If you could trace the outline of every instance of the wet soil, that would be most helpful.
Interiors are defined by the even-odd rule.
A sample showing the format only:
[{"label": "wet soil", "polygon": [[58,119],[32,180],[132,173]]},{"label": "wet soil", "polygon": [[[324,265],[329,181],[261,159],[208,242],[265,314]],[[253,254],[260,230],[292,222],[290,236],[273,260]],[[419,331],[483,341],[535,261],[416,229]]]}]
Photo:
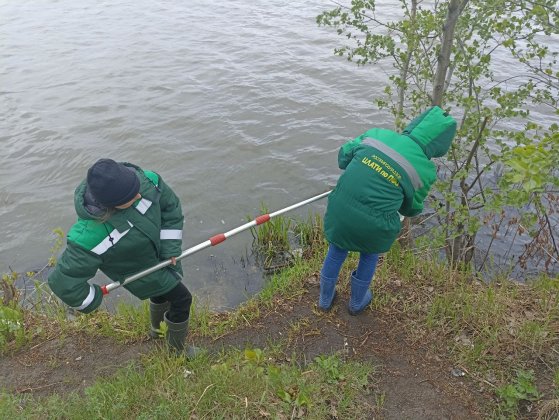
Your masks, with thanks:
[{"label": "wet soil", "polygon": [[[407,335],[403,320],[394,315],[368,309],[358,316],[350,316],[346,308],[348,297],[345,291],[340,292],[331,311],[326,313],[317,310],[318,278],[312,275],[307,281],[307,291],[287,301],[277,301],[273,308],[244,326],[216,339],[193,337],[191,341],[212,351],[233,346],[241,349],[246,347],[263,348],[269,343],[281,341],[285,345],[287,358],[295,357],[302,362],[311,360],[318,355],[337,353],[348,359],[371,361],[377,368],[375,391],[363,407],[371,407],[370,418],[395,419],[473,419],[485,417],[485,407],[490,397],[480,390],[480,385],[467,376],[457,377],[452,374],[453,365],[441,355],[432,354],[430,343],[421,343]],[[100,377],[110,376],[119,367],[135,362],[159,343],[151,341],[128,344],[120,344],[108,338],[90,337],[82,333],[47,339],[0,360],[0,387],[15,393],[27,393],[39,396],[57,394],[62,395],[74,391],[82,391]],[[372,409],[382,400],[382,407]]]},{"label": "wet soil", "polygon": [[52,337],[20,351],[15,355],[0,359],[0,387],[17,394],[26,393],[41,396],[56,394],[62,395],[75,391],[83,391],[86,387],[91,385],[99,378],[111,376],[117,369],[137,360],[152,347],[153,343],[145,342],[129,344],[120,344],[109,338],[103,337],[93,337],[80,333]]},{"label": "wet soil", "polygon": [[369,309],[357,316],[350,316],[347,310],[348,294],[342,291],[337,296],[331,311],[327,313],[317,310],[319,288],[317,275],[307,279],[307,292],[287,302],[276,301],[275,308],[249,324],[215,340],[202,343],[205,347],[217,349],[231,346],[239,348],[264,348],[267,343],[282,341],[285,345],[287,357],[296,357],[302,361],[312,361],[317,355],[337,353],[348,359],[371,361],[377,368],[377,382],[372,400],[367,403],[373,408],[381,398],[383,402],[380,412],[372,409],[370,418],[423,420],[432,419],[472,419],[483,418],[489,396],[479,391],[479,385],[466,377],[457,377],[452,374],[454,366],[429,350],[429,343],[420,343],[407,337],[402,319]]}]

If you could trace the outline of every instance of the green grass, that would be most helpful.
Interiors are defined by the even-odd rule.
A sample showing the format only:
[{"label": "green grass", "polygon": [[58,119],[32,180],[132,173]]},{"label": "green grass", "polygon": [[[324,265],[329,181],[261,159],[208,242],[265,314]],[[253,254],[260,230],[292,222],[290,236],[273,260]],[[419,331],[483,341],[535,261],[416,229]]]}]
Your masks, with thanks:
[{"label": "green grass", "polygon": [[[451,269],[438,259],[436,251],[401,251],[396,243],[375,275],[372,288],[374,292],[373,308],[385,315],[397,317],[410,338],[431,346],[435,353],[467,371],[469,376],[485,387],[487,374],[492,373],[490,390],[495,394],[495,418],[514,418],[525,404],[541,404],[540,411],[559,412],[559,279],[542,276],[520,285],[503,278],[486,284],[474,278],[471,273]],[[336,356],[324,356],[305,366],[285,362],[281,349],[301,334],[312,333],[312,320],[304,319],[291,325],[283,342],[271,343],[265,351],[236,349],[217,356],[208,356],[189,362],[157,352],[147,355],[140,366],[131,366],[118,372],[114,378],[101,381],[86,390],[86,396],[52,397],[38,401],[30,397],[0,394],[0,412],[13,417],[37,418],[50,417],[76,418],[86,416],[105,417],[166,418],[170,416],[208,418],[279,418],[303,415],[309,418],[326,418],[334,413],[340,418],[358,418],[368,411],[360,407],[362,392],[370,392],[372,366],[345,361]],[[230,313],[215,314],[195,301],[191,314],[191,334],[215,338],[242,326],[249,326],[262,312],[306,292],[306,279],[320,270],[327,245],[322,236],[321,219],[311,216],[305,223],[290,225],[303,247],[303,255],[294,259],[294,264],[268,278],[262,291]],[[124,343],[145,338],[148,321],[148,305],[119,305],[114,315],[101,311],[69,321],[62,316],[60,306],[51,306],[50,297],[39,290],[41,304],[34,308],[50,315],[51,327],[43,316],[23,310],[27,342],[41,335],[63,334],[78,329],[90,334],[102,334]],[[349,274],[358,261],[358,254],[351,253],[340,274],[339,287],[347,289]],[[263,238],[283,237],[284,225],[262,232]],[[549,386],[544,396],[537,388],[542,382]],[[377,408],[383,404],[383,393],[376,393]],[[18,345],[13,334],[8,336],[14,351]]]},{"label": "green grass", "polygon": [[323,222],[320,216],[321,215],[309,213],[307,220],[296,223],[293,229],[298,239],[301,246],[306,253],[305,256],[306,256],[313,251],[326,249],[327,243],[323,235]]},{"label": "green grass", "polygon": [[122,302],[117,305],[115,310],[112,314],[104,310],[99,310],[90,315],[77,314],[75,321],[66,321],[72,328],[109,337],[120,343],[127,343],[146,339],[148,326],[150,325],[149,314],[149,300],[144,300],[139,305],[135,304]]},{"label": "green grass", "polygon": [[281,271],[271,276],[259,293],[241,305],[233,312],[222,314],[212,314],[207,307],[203,308],[196,306],[191,310],[191,324],[192,332],[203,336],[218,337],[225,333],[241,326],[250,326],[251,321],[258,318],[263,308],[270,308],[279,300],[291,299],[305,292],[305,279],[319,270],[322,260],[317,254],[314,258],[298,260],[296,264]]},{"label": "green grass", "polygon": [[[485,379],[489,373],[493,377],[490,389],[495,392],[497,404],[495,418],[517,418],[521,407],[531,406],[537,399],[543,406],[543,398],[556,398],[559,394],[558,363],[559,349],[559,279],[545,276],[532,279],[521,285],[504,278],[496,279],[488,284],[475,279],[470,273],[451,269],[442,262],[438,261],[435,253],[425,253],[417,255],[410,251],[400,251],[397,245],[388,253],[386,265],[376,273],[373,289],[376,293],[375,308],[386,313],[405,317],[405,327],[410,337],[419,342],[428,343],[437,354],[444,354],[454,365],[463,367],[472,378],[484,386],[489,385]],[[534,391],[537,383],[551,383],[551,390],[545,396]]]},{"label": "green grass", "polygon": [[533,371],[520,371],[522,370],[516,372],[516,377],[512,382],[497,388],[496,393],[500,400],[500,402],[496,410],[496,416],[500,418],[515,418],[516,413],[519,411],[519,404],[522,402],[531,402],[536,401],[541,397],[534,383],[535,379]]},{"label": "green grass", "polygon": [[[275,271],[277,267],[284,267],[289,261],[287,256],[290,249],[289,233],[292,226],[292,220],[282,216],[278,216],[271,219],[267,222],[250,229],[254,239],[254,250],[261,261],[264,270]],[[261,214],[267,214],[268,210],[263,204],[261,207]],[[249,216],[248,220],[253,220]]]},{"label": "green grass", "polygon": [[[442,263],[434,263],[435,256],[417,258],[410,252],[399,252],[396,246],[388,255],[389,274],[385,272],[376,277],[376,286],[380,292],[380,300],[386,302],[384,310],[405,310],[414,328],[420,326],[425,333],[432,333],[449,338],[447,343],[460,361],[479,368],[497,363],[503,354],[512,354],[520,361],[527,361],[539,356],[545,357],[559,342],[559,307],[558,303],[559,281],[543,276],[522,285],[503,279],[486,284],[472,278],[471,274],[452,270]],[[395,303],[393,287],[394,280],[402,283],[401,292]]]},{"label": "green grass", "polygon": [[[53,266],[56,262],[54,255],[60,250],[63,245],[64,232],[59,228],[53,230],[54,236],[53,245],[50,250],[51,256],[47,264],[40,270],[27,272],[24,281],[24,286],[28,280],[34,284],[34,289],[30,292],[23,293],[16,288],[16,282],[20,277],[20,273],[15,272],[5,273],[0,276],[0,355],[16,351],[21,347],[34,339],[47,336],[51,331],[52,323],[62,324],[65,318],[65,311],[46,283],[39,281],[39,277],[48,267]],[[45,319],[49,318],[46,326],[43,325]]]},{"label": "green grass", "polygon": [[[40,284],[36,289],[32,311],[27,311],[26,328],[27,335],[23,335],[23,329],[18,330],[18,335],[11,334],[5,338],[11,342],[8,350],[13,351],[30,340],[39,328],[45,328],[47,334],[65,334],[66,332],[79,330],[112,338],[121,343],[131,342],[145,339],[149,317],[149,307],[147,301],[137,304],[120,302],[112,313],[102,310],[86,315],[75,312],[75,319],[68,319],[65,309],[52,295],[46,284]],[[325,241],[316,241],[316,226],[310,226],[306,230],[315,232],[305,244],[304,250],[306,258],[296,258],[293,265],[269,277],[260,293],[239,306],[234,312],[223,314],[212,313],[209,307],[200,304],[195,297],[191,309],[190,328],[193,335],[217,337],[232,329],[248,325],[253,320],[259,317],[261,309],[272,307],[277,299],[289,299],[305,292],[305,279],[313,273],[321,269]],[[281,216],[276,220],[283,226],[288,225]],[[296,225],[298,232],[305,228],[302,222]],[[19,317],[24,311],[16,305]],[[318,219],[311,219],[316,224]]]},{"label": "green grass", "polygon": [[[303,237],[301,244],[303,248],[303,256],[294,258],[293,264],[268,277],[261,291],[230,313],[220,314],[211,313],[209,308],[194,304],[191,310],[191,333],[211,337],[218,337],[231,330],[243,326],[249,326],[252,320],[259,318],[262,308],[270,308],[279,300],[291,299],[306,292],[305,280],[311,275],[320,270],[326,248],[326,242],[317,233],[321,218],[310,217],[307,221],[293,225],[293,229],[296,235]],[[265,231],[262,235],[264,241],[270,241],[271,236]],[[282,222],[283,216],[277,218],[282,227],[287,226],[287,222]],[[263,224],[257,230],[267,225]],[[281,233],[281,237],[288,235]]]},{"label": "green grass", "polygon": [[0,410],[5,418],[60,418],[71,419],[94,418],[133,418],[138,419],[169,418],[288,418],[303,416],[312,419],[323,419],[335,412],[341,418],[367,418],[373,407],[366,407],[363,397],[372,393],[371,376],[374,372],[373,366],[365,363],[344,362],[337,356],[320,357],[306,365],[298,365],[294,362],[284,362],[285,358],[275,350],[247,349],[243,351],[233,349],[219,355],[213,356],[206,355],[190,361],[169,356],[163,352],[155,352],[147,355],[139,366],[129,366],[118,371],[114,377],[99,381],[87,389],[84,396],[73,394],[64,398],[56,396],[39,399],[28,396],[16,396],[0,393]]}]

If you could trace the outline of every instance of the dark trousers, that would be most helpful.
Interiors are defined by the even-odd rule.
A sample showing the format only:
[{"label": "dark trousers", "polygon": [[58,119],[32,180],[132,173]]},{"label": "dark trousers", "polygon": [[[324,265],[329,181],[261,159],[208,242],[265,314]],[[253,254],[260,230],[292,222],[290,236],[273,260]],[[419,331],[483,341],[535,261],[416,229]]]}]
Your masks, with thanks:
[{"label": "dark trousers", "polygon": [[160,304],[167,302],[170,302],[170,307],[167,313],[167,319],[172,322],[177,323],[186,321],[189,317],[190,307],[192,303],[192,295],[184,284],[178,282],[177,286],[168,292],[160,296],[150,298],[153,303]]}]

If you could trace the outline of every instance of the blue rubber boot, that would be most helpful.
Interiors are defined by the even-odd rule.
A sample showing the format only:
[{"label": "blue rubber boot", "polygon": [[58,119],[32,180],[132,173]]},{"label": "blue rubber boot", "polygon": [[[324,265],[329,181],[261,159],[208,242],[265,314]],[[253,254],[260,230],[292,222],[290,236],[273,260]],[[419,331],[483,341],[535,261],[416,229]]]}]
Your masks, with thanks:
[{"label": "blue rubber boot", "polygon": [[363,281],[355,277],[356,272],[354,271],[351,276],[351,293],[350,300],[348,308],[349,314],[355,316],[362,312],[369,304],[372,300],[372,293],[369,288],[371,281]]},{"label": "blue rubber boot", "polygon": [[318,308],[323,311],[328,311],[331,309],[336,293],[335,287],[337,282],[337,278],[332,278],[326,277],[321,274],[320,277],[320,288],[319,303]]}]

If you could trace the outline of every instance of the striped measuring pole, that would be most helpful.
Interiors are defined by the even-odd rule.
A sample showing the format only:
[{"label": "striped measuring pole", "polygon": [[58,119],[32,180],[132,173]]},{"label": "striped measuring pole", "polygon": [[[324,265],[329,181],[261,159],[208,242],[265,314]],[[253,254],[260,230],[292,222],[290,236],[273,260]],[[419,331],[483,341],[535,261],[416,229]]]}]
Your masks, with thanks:
[{"label": "striped measuring pole", "polygon": [[[249,222],[226,232],[218,234],[199,244],[185,250],[175,259],[180,260],[186,257],[202,250],[208,247],[217,245],[223,242],[230,237],[235,235],[250,228],[267,222],[274,217],[303,206],[323,198],[327,196],[332,191],[328,191],[271,213],[261,215]],[[101,286],[103,295],[107,295],[112,291],[118,288],[141,278],[171,264],[171,259],[162,262],[152,267],[137,273],[125,279],[122,283],[116,282]]]}]

